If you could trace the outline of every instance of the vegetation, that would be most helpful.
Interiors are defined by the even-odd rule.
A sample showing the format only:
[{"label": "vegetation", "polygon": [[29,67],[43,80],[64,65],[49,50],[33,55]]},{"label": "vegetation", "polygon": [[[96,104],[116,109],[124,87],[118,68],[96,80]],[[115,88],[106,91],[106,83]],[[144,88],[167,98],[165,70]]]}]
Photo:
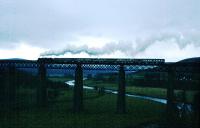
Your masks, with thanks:
[{"label": "vegetation", "polygon": [[63,83],[70,80],[75,79],[72,77],[48,77],[48,80],[55,82],[62,82]]},{"label": "vegetation", "polygon": [[[67,88],[63,88],[63,82],[72,78],[60,78],[58,77],[54,78],[50,78],[46,82],[48,86],[48,106],[44,108],[38,108],[36,105],[36,91],[38,84],[41,84],[39,78],[33,76],[33,78],[25,73],[21,73],[20,78],[17,83],[16,102],[12,109],[0,109],[0,127],[5,128],[14,128],[18,127],[23,128],[55,128],[64,128],[68,127],[79,128],[83,127],[92,128],[103,128],[101,127],[107,128],[114,127],[118,128],[125,127],[131,127],[136,126],[141,123],[159,120],[162,116],[165,110],[165,106],[161,104],[148,101],[131,98],[127,98],[127,113],[121,115],[116,113],[116,95],[106,94],[99,94],[94,91],[90,90],[84,90],[84,110],[82,113],[76,114],[72,112],[73,98],[73,89]],[[54,94],[57,93],[57,94],[52,96],[50,92]],[[35,83],[35,86],[32,84]],[[57,87],[54,86],[57,85]]]},{"label": "vegetation", "polygon": [[[166,98],[167,94],[167,89],[161,88],[146,87],[142,87],[131,85],[130,84],[126,86],[126,92],[128,93],[142,95],[154,97],[161,98]],[[115,81],[106,81],[100,80],[96,81],[96,79],[87,79],[84,81],[84,85],[91,86],[103,87],[107,89],[117,90],[118,88],[118,83]],[[196,91],[186,91],[186,102],[191,103],[193,102],[194,95],[196,94]],[[176,97],[178,101],[180,101],[182,100],[182,96],[183,90],[176,90],[174,91],[175,97]]]},{"label": "vegetation", "polygon": [[[134,98],[126,97],[127,107],[127,114],[117,114],[115,110],[116,110],[116,100],[117,96],[110,94],[99,94],[92,90],[84,90],[84,110],[82,113],[76,114],[72,112],[73,102],[73,88],[66,88],[64,82],[72,79],[70,78],[54,77],[50,77],[46,82],[48,86],[48,106],[44,108],[38,108],[36,105],[36,85],[41,84],[38,77],[32,78],[26,74],[21,74],[22,79],[18,81],[17,96],[17,102],[15,106],[12,110],[0,110],[0,127],[5,128],[14,128],[18,127],[23,128],[55,128],[53,127],[60,128],[95,128],[108,128],[112,127],[117,128],[136,127],[141,124],[152,122],[162,122],[165,113],[166,107],[165,105],[151,101]],[[159,89],[145,88],[141,87],[127,86],[126,88],[127,92],[161,97],[165,97],[166,90]],[[112,89],[117,89],[117,81],[113,82],[113,78],[108,81],[96,80],[91,78],[83,82],[86,85],[104,87]],[[29,77],[31,81],[27,80],[27,77]]]},{"label": "vegetation", "polygon": [[[53,100],[49,100],[48,108],[41,108],[39,109],[34,106],[24,107],[26,108],[6,112],[2,112],[0,119],[0,127],[5,127],[13,128],[17,127],[24,128],[30,128],[37,127],[46,128],[53,127],[51,128],[58,127],[56,128],[75,127],[79,128],[82,127],[92,128],[95,127],[99,128],[103,127],[105,128],[116,127],[124,127],[135,126],[141,123],[158,120],[164,112],[166,106],[159,104],[144,100],[140,100],[131,98],[127,98],[127,114],[119,115],[115,113],[116,97],[115,95],[106,94],[104,95],[100,95],[92,91],[86,91],[85,89],[84,96],[84,108],[85,108],[83,113],[77,114],[72,113],[72,108],[73,90],[60,90],[60,95]],[[17,98],[21,98],[25,99],[19,104],[26,104],[29,102],[33,101],[34,92],[26,90],[20,89],[19,93],[23,94]]]}]

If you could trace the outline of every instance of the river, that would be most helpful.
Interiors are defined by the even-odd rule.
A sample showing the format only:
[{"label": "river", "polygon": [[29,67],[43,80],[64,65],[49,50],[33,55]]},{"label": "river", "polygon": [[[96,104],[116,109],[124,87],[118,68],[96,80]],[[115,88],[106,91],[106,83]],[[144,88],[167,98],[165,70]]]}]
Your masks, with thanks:
[{"label": "river", "polygon": [[[167,105],[165,104],[167,104],[167,100],[166,99],[158,98],[147,96],[140,95],[127,93],[125,95],[129,97],[131,97],[143,99],[152,101],[157,102],[163,104]],[[181,103],[177,103],[176,106],[177,108],[180,112],[180,114],[178,115],[182,116],[181,110],[182,111],[187,111],[185,112],[189,113],[193,112],[192,107],[192,105],[188,104]],[[117,94],[118,92],[116,90],[106,89],[105,87],[104,92],[113,94]],[[75,80],[71,80],[64,83],[67,84],[69,86],[70,86],[74,87],[75,83]],[[89,86],[85,86],[84,84],[83,89],[94,90],[95,90],[95,87]],[[84,80],[88,79],[86,78],[82,79]]]}]

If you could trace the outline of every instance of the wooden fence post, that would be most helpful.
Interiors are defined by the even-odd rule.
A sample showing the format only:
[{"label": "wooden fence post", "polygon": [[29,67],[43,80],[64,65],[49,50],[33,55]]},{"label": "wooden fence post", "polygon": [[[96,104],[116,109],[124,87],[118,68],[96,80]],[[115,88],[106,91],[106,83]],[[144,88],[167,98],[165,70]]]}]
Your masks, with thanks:
[{"label": "wooden fence post", "polygon": [[77,66],[75,72],[75,81],[74,92],[73,107],[73,111],[77,113],[82,111],[83,109],[83,71],[82,66],[81,64],[77,64]]},{"label": "wooden fence post", "polygon": [[125,93],[125,75],[124,66],[122,65],[120,65],[119,73],[119,77],[118,80],[119,78],[118,88],[117,103],[117,113],[122,114],[126,112],[126,108]]}]

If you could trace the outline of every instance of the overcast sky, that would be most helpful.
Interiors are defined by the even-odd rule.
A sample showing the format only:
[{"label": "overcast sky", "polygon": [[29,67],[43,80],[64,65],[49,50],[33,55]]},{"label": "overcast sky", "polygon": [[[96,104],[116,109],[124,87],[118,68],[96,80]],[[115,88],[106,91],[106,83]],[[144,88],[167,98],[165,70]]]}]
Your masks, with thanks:
[{"label": "overcast sky", "polygon": [[15,58],[36,59],[39,57],[90,57],[121,58],[163,58],[167,61],[177,61],[186,58],[200,56],[200,0],[0,0],[0,58]]}]

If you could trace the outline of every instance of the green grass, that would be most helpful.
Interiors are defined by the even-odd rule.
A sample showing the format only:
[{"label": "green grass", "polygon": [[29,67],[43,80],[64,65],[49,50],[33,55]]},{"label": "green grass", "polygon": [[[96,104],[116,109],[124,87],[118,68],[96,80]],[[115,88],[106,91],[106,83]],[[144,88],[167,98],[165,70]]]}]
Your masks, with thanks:
[{"label": "green grass", "polygon": [[49,77],[48,80],[55,82],[65,82],[73,79],[75,78],[65,77]]},{"label": "green grass", "polygon": [[[90,90],[84,90],[84,111],[78,114],[74,114],[72,111],[73,103],[73,89],[68,88],[62,89],[55,89],[60,93],[57,97],[53,99],[49,99],[48,106],[45,108],[37,108],[35,104],[36,100],[36,90],[27,88],[19,88],[17,91],[18,95],[17,96],[19,104],[19,108],[12,111],[0,111],[0,128],[95,128],[112,128],[110,127],[119,128],[134,127],[144,123],[155,122],[162,122],[165,115],[166,106],[162,104],[151,101],[141,99],[126,97],[126,102],[127,114],[116,114],[116,105],[117,95],[109,94],[99,94],[94,91]],[[127,92],[160,97],[165,97],[166,93],[166,90],[157,88],[146,88],[131,86],[126,87]],[[86,80],[84,84],[108,88],[113,89],[117,89],[117,83],[112,83],[100,81]],[[72,79],[70,78],[63,78],[58,77],[54,78],[49,78],[49,80],[56,82],[64,82]],[[186,91],[187,95],[192,96],[193,92]],[[50,91],[54,91],[54,89],[47,89]],[[177,95],[180,91],[176,91]]]},{"label": "green grass", "polygon": [[141,87],[131,86],[127,86],[126,88],[126,92],[131,93],[139,94],[144,95],[156,97],[161,98],[166,98],[166,96],[167,90],[165,89],[159,88],[145,87]]},{"label": "green grass", "polygon": [[[121,115],[116,113],[116,95],[108,94],[100,95],[92,91],[84,90],[84,110],[81,114],[76,114],[72,113],[72,108],[73,90],[61,90],[60,95],[57,97],[56,102],[50,102],[47,108],[39,109],[35,107],[31,107],[19,110],[4,112],[5,117],[1,115],[0,120],[0,127],[5,128],[17,128],[15,127],[22,128],[87,128],[111,128],[109,127],[120,128],[129,127],[135,126],[141,123],[155,121],[159,120],[162,116],[165,110],[165,106],[161,104],[144,100],[141,100],[133,98],[128,98],[128,96],[126,100],[127,104],[127,113]],[[32,93],[31,91],[23,94],[23,96],[28,95],[29,92]]]},{"label": "green grass", "polygon": [[16,92],[17,96],[16,94],[16,100],[18,104],[17,104],[19,108],[30,107],[30,106],[34,106],[34,105],[36,102],[36,89],[24,88],[21,87],[17,89],[17,94]]},{"label": "green grass", "polygon": [[[158,88],[146,87],[130,86],[126,86],[126,92],[129,93],[139,94],[144,95],[156,97],[161,98],[166,98],[166,91],[167,93],[166,89]],[[89,79],[91,80],[85,80],[84,83],[85,85],[92,86],[104,87],[108,89],[110,89],[117,90],[118,88],[118,84],[113,82],[111,83],[101,81],[97,81],[97,82],[93,80]]]},{"label": "green grass", "polygon": [[[166,98],[167,96],[167,89],[161,88],[146,87],[132,86],[126,86],[126,91],[127,93],[131,93],[136,94],[149,96],[153,97],[162,98]],[[96,81],[92,79],[88,79],[84,81],[84,85],[90,86],[94,86],[103,87],[109,89],[117,90],[118,88],[118,83],[114,82],[112,82]],[[197,91],[186,91],[186,102],[192,103],[193,101],[194,96],[196,92]],[[175,90],[174,93],[175,97],[177,97],[177,100],[180,100],[181,95],[182,91],[183,90]]]}]

